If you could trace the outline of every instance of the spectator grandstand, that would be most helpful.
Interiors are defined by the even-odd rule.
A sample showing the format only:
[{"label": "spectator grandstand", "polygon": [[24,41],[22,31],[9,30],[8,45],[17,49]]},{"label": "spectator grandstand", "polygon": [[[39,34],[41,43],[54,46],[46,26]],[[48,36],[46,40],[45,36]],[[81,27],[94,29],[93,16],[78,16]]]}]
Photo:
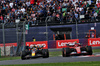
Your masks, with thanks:
[{"label": "spectator grandstand", "polygon": [[55,24],[60,24],[75,23],[77,21],[79,23],[87,22],[91,22],[98,21],[100,16],[100,1],[93,0],[95,1],[93,2],[85,0],[77,0],[79,1],[73,0],[0,0],[0,23],[4,23],[5,21],[6,25],[13,25],[15,24],[15,20],[17,19],[24,20],[22,19],[27,20],[27,21],[30,26],[45,24],[45,20],[48,15],[50,17],[49,21],[51,21],[48,23]]}]

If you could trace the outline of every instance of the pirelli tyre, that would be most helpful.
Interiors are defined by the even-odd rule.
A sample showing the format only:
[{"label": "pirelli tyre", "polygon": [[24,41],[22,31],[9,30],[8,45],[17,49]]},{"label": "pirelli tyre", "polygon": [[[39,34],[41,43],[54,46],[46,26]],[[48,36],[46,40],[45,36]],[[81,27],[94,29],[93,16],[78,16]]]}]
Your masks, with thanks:
[{"label": "pirelli tyre", "polygon": [[24,57],[26,56],[26,52],[24,51],[22,51],[21,55],[21,59],[23,60],[27,59]]},{"label": "pirelli tyre", "polygon": [[70,49],[71,48],[63,48],[62,51],[62,56],[65,57],[69,57],[71,52]]},{"label": "pirelli tyre", "polygon": [[85,47],[87,48],[87,53],[88,55],[92,55],[92,47],[90,46]]},{"label": "pirelli tyre", "polygon": [[43,58],[48,58],[49,57],[49,53],[48,49],[43,49],[42,52]]},{"label": "pirelli tyre", "polygon": [[66,54],[64,54],[64,49],[66,48],[62,48],[62,56],[65,57],[66,57]]}]

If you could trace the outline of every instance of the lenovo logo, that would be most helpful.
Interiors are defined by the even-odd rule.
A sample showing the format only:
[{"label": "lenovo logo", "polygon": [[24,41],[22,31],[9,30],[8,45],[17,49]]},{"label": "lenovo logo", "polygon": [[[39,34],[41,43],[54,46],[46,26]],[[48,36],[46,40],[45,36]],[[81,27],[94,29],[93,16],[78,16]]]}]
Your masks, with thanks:
[{"label": "lenovo logo", "polygon": [[93,41],[89,40],[89,44],[92,45],[99,45],[100,43],[100,41],[99,40]]},{"label": "lenovo logo", "polygon": [[[38,46],[44,45],[42,46],[46,47],[46,44],[44,43],[42,44],[36,44]],[[30,44],[30,46],[33,46],[34,44]],[[28,43],[27,45],[29,45]]]},{"label": "lenovo logo", "polygon": [[46,46],[46,44],[44,43],[42,44],[37,44],[38,46],[43,45],[45,48]]},{"label": "lenovo logo", "polygon": [[60,42],[62,43],[58,42],[58,46],[61,47],[62,46],[66,46],[66,44],[69,44],[74,42]]}]

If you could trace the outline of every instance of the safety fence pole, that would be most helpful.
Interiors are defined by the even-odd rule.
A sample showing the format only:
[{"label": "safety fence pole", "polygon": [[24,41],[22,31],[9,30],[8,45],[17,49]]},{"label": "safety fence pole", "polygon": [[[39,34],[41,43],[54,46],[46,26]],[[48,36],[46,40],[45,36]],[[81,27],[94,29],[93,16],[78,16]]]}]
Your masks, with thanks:
[{"label": "safety fence pole", "polygon": [[3,38],[4,50],[4,56],[6,56],[6,52],[5,43],[5,29],[4,31],[5,27],[4,29],[5,23],[2,23],[2,28],[3,34]]}]

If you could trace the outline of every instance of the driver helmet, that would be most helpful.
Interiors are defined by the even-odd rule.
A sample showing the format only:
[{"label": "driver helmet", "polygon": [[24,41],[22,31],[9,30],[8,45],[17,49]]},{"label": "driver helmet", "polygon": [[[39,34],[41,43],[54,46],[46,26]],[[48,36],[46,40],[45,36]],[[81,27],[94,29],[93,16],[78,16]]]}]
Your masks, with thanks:
[{"label": "driver helmet", "polygon": [[77,43],[77,41],[74,42]]},{"label": "driver helmet", "polygon": [[34,44],[33,47],[36,48],[36,44]]}]

